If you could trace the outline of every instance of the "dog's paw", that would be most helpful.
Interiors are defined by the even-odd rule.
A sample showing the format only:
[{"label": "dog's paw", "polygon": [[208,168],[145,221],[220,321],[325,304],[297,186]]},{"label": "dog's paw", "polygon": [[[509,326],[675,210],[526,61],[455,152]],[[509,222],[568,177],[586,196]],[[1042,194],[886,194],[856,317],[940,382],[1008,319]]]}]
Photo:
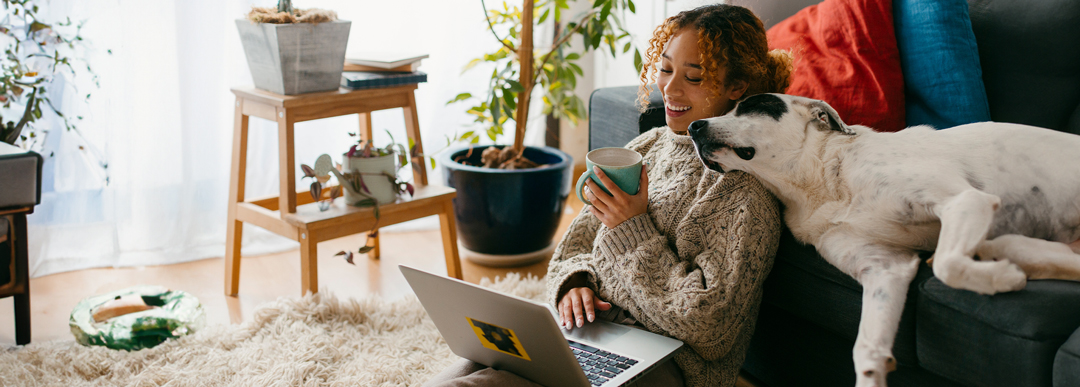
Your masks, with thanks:
[{"label": "dog's paw", "polygon": [[970,270],[969,273],[974,275],[968,277],[964,285],[959,287],[966,289],[971,290],[984,295],[993,295],[998,293],[1015,291],[1023,289],[1026,285],[1027,275],[1018,266],[1007,261],[993,261],[989,262],[975,262],[975,270]]},{"label": "dog's paw", "polygon": [[989,295],[1023,289],[1026,285],[1027,274],[1018,266],[1006,260],[994,261],[975,261],[967,259],[955,259],[945,260],[943,256],[934,267],[935,274],[942,282],[951,287],[973,291],[980,294]]},{"label": "dog's paw", "polygon": [[896,369],[896,359],[890,354],[883,351],[876,351],[868,350],[862,351],[856,350],[855,356],[856,382],[856,387],[886,387],[886,378],[888,373]]},{"label": "dog's paw", "polygon": [[997,261],[990,264],[997,266],[991,279],[994,290],[998,292],[1004,292],[1017,291],[1023,289],[1026,285],[1027,276],[1025,272],[1017,265],[1004,261]]},{"label": "dog's paw", "polygon": [[886,387],[886,378],[888,370],[884,362],[870,367],[856,367],[856,387]]}]

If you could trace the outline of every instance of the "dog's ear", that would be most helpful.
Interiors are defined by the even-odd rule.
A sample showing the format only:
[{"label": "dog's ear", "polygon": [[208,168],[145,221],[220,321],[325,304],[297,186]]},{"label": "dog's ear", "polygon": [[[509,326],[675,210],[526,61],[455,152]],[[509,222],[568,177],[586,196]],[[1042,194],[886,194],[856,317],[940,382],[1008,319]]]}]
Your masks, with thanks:
[{"label": "dog's ear", "polygon": [[815,100],[810,105],[810,109],[811,118],[820,128],[839,132],[848,135],[853,135],[856,133],[842,121],[837,113],[831,106],[824,102]]}]

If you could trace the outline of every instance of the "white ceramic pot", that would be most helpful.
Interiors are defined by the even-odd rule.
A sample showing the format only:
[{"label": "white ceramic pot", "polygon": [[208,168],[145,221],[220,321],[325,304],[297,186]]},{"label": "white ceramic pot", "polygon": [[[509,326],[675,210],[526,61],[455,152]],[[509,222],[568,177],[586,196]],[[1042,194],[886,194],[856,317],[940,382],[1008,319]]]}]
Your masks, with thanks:
[{"label": "white ceramic pot", "polygon": [[[397,200],[397,190],[389,179],[383,173],[397,176],[397,154],[391,154],[386,156],[367,158],[350,157],[344,154],[342,165],[346,173],[363,173],[362,178],[371,195],[381,204],[392,203]],[[350,204],[364,199],[345,190],[345,201]]]}]

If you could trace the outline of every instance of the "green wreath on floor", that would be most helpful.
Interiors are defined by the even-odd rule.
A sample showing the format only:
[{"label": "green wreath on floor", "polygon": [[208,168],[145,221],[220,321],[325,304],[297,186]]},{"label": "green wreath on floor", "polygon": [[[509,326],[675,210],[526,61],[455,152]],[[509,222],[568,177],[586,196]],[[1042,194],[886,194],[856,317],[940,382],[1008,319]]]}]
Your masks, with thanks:
[{"label": "green wreath on floor", "polygon": [[[70,315],[69,324],[76,341],[85,346],[96,345],[114,349],[137,350],[153,347],[171,338],[176,338],[193,333],[205,326],[205,315],[204,310],[198,299],[191,294],[158,286],[143,285],[124,289],[101,295],[89,297],[79,302]],[[94,322],[93,311],[98,307],[112,300],[128,295],[139,295],[147,305],[155,308],[113,317],[101,322]]]}]

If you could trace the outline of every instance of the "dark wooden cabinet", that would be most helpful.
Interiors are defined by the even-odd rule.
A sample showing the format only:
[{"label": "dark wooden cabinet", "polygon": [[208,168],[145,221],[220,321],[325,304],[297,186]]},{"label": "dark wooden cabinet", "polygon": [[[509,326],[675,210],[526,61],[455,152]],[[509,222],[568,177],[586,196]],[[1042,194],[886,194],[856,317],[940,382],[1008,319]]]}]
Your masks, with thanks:
[{"label": "dark wooden cabinet", "polygon": [[39,154],[0,142],[0,297],[14,297],[16,337],[16,343],[20,345],[28,344],[31,338],[30,315],[30,291],[28,263],[27,225],[26,216],[33,212],[34,206],[40,202],[41,190],[41,168],[43,160]]}]

